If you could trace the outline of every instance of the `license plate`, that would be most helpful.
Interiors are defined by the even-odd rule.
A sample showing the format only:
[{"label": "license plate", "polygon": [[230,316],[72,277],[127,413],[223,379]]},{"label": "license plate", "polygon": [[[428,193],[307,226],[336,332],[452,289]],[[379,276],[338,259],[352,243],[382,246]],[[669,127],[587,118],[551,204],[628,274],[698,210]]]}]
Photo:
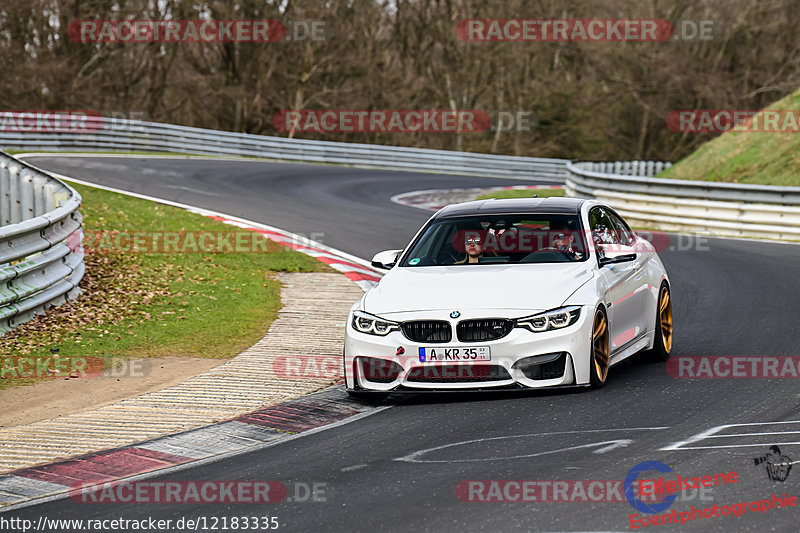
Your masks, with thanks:
[{"label": "license plate", "polygon": [[486,346],[475,346],[473,347],[437,347],[433,348],[423,347],[419,347],[419,358],[420,362],[459,361],[487,361],[491,360],[490,351],[490,347]]}]

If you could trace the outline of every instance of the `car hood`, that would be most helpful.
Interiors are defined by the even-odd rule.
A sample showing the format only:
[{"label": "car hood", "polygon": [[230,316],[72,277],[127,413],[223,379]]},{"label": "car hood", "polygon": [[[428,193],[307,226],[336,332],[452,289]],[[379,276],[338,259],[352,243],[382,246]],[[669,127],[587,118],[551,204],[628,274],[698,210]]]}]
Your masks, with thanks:
[{"label": "car hood", "polygon": [[498,265],[407,267],[394,267],[364,297],[364,311],[382,316],[413,311],[483,309],[502,309],[530,311],[534,312],[556,308],[562,305],[569,296],[593,277],[592,270],[587,262],[515,265]]}]

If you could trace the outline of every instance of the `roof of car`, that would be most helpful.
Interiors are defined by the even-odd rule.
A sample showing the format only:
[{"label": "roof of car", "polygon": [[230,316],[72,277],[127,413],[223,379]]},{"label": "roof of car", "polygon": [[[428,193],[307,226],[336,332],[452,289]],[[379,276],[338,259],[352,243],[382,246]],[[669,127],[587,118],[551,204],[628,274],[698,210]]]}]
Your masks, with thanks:
[{"label": "roof of car", "polygon": [[521,213],[542,214],[570,214],[575,215],[580,214],[581,207],[585,200],[578,198],[552,197],[544,198],[532,198],[496,199],[480,200],[450,205],[445,207],[438,213],[436,218],[465,216],[476,214],[517,214]]}]

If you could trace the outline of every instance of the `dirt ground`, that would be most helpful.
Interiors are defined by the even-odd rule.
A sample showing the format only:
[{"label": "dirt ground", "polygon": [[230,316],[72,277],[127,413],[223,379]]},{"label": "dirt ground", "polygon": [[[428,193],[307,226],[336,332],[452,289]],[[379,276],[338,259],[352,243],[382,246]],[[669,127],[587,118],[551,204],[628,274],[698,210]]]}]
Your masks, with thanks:
[{"label": "dirt ground", "polygon": [[10,427],[22,425],[98,407],[145,393],[162,389],[179,383],[195,375],[226,362],[226,360],[214,359],[169,357],[137,360],[140,368],[147,369],[141,376],[129,377],[57,378],[33,385],[14,387],[0,391],[0,404],[3,408],[0,412],[0,427]]}]

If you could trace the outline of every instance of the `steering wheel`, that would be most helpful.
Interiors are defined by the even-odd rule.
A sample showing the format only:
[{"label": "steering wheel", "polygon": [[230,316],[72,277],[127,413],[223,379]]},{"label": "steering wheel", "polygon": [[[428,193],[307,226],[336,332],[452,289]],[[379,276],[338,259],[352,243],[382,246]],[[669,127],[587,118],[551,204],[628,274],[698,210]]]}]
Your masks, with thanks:
[{"label": "steering wheel", "polygon": [[462,260],[464,260],[460,258],[455,256],[449,252],[447,252],[447,254],[451,260],[451,262],[446,264],[455,264]]},{"label": "steering wheel", "polygon": [[[529,254],[523,258],[520,262],[526,263],[541,262],[536,260],[537,254],[541,256],[545,254],[551,254],[552,261],[560,262],[558,258],[569,258],[569,252],[551,247],[547,247],[536,251]],[[544,260],[547,262],[547,259]]]}]

